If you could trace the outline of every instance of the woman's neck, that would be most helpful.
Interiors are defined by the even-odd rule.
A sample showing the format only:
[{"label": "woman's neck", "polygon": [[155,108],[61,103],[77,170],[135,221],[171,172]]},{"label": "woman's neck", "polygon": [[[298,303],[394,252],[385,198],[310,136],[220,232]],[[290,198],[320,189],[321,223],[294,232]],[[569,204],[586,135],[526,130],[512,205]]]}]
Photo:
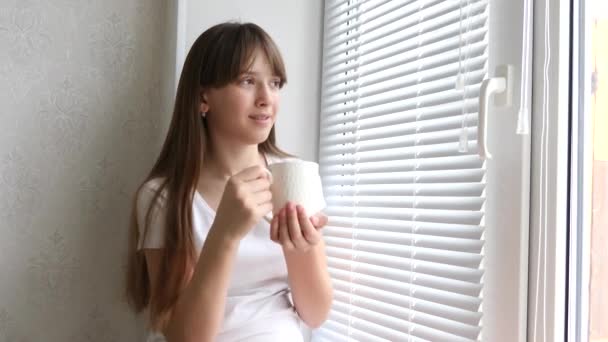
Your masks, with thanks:
[{"label": "woman's neck", "polygon": [[258,150],[258,145],[251,145],[246,147],[232,148],[227,146],[221,147],[217,146],[214,148],[210,146],[206,152],[205,150],[202,171],[212,175],[214,178],[218,178],[226,180],[235,174],[246,168],[256,165],[265,165],[264,158]]}]

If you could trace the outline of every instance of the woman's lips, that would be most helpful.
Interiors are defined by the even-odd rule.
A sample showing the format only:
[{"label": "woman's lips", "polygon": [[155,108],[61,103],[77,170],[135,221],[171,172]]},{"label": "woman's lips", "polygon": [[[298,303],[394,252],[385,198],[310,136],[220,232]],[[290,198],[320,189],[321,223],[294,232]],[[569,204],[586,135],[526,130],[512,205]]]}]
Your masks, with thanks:
[{"label": "woman's lips", "polygon": [[253,120],[258,124],[265,125],[271,122],[271,115],[259,114],[257,115],[250,115],[249,118]]}]

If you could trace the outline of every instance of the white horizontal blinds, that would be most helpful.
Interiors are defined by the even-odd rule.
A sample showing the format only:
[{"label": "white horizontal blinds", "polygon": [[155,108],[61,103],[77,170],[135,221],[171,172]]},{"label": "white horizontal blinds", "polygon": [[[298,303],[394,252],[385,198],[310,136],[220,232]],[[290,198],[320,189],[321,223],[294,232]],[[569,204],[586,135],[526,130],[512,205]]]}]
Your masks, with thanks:
[{"label": "white horizontal blinds", "polygon": [[474,341],[480,339],[483,265],[483,212],[485,200],[485,166],[477,155],[476,127],[480,82],[486,76],[488,15],[487,0],[340,0],[326,0],[324,39],[320,143],[320,165],[330,222],[324,230],[329,266],[335,293],[333,306],[327,322],[313,333],[313,341]]}]

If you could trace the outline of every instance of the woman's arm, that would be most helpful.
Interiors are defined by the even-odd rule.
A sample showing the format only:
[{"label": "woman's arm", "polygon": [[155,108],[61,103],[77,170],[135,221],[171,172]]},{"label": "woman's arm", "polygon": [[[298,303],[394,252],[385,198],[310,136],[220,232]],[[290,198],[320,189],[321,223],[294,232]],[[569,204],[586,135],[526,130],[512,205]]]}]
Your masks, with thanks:
[{"label": "woman's arm", "polygon": [[297,312],[305,323],[311,328],[318,328],[326,319],[330,310],[333,296],[333,292],[330,278],[327,269],[324,241],[322,239],[319,243],[306,252],[301,252],[297,250],[284,250],[285,258],[288,270],[288,276],[294,302]]},{"label": "woman's arm", "polygon": [[312,328],[317,328],[325,321],[329,313],[333,297],[333,292],[330,277],[328,273],[324,242],[320,233],[317,229],[322,227],[327,221],[326,217],[320,218],[313,216],[312,220],[316,222],[315,226],[302,207],[289,203],[280,212],[277,219],[273,220],[271,227],[271,239],[282,245],[288,270],[288,277],[295,306],[300,316],[307,325]]},{"label": "woman's arm", "polygon": [[[269,175],[262,166],[254,166],[243,170],[230,178],[226,185],[213,223],[205,240],[191,278],[179,295],[177,302],[172,309],[163,333],[169,342],[213,342],[222,327],[227,293],[232,272],[240,241],[265,214],[272,210]],[[157,280],[160,258],[151,261],[150,279]],[[162,282],[154,281],[152,283],[162,286]],[[152,288],[152,298],[155,292]]]},{"label": "woman's arm", "polygon": [[[235,256],[238,250],[239,240],[230,240],[219,234],[214,234],[215,229],[211,229],[202,249],[197,263],[194,267],[191,278],[179,297],[164,327],[163,332],[168,342],[191,342],[214,341],[220,330],[223,320],[226,296]],[[160,250],[146,250],[146,259],[151,279],[157,279],[160,261]],[[162,282],[151,282],[162,286]]]}]

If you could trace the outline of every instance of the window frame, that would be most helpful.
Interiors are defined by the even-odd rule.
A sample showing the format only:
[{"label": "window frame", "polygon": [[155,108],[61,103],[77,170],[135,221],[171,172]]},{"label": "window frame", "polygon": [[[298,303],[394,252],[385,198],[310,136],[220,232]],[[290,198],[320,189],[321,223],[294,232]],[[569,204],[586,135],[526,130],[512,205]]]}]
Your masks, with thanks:
[{"label": "window frame", "polygon": [[[570,46],[570,0],[538,0],[534,2],[534,25],[533,71],[532,132],[542,132],[543,92],[546,88],[549,100],[548,105],[549,121],[546,130],[547,141],[544,153],[541,148],[542,134],[532,135],[532,167],[531,180],[529,283],[528,312],[528,341],[552,341],[566,338],[567,280],[567,229],[569,225],[569,203],[568,198],[570,191],[568,180],[571,171],[569,166],[570,86],[571,77],[570,72],[571,55]],[[549,40],[545,39],[545,6],[549,2]],[[543,79],[546,46],[549,50],[551,55],[547,68],[548,80]],[[539,238],[540,222],[542,218],[546,224],[546,237]],[[546,273],[537,273],[539,261],[546,266]],[[541,174],[541,165],[544,161],[545,180]],[[546,186],[542,192],[539,188],[542,184]],[[543,191],[546,197],[542,199]]]}]

